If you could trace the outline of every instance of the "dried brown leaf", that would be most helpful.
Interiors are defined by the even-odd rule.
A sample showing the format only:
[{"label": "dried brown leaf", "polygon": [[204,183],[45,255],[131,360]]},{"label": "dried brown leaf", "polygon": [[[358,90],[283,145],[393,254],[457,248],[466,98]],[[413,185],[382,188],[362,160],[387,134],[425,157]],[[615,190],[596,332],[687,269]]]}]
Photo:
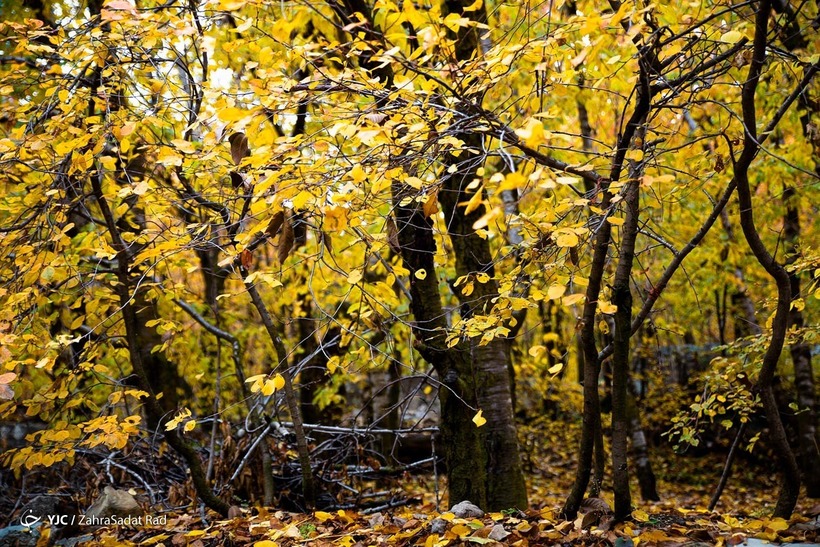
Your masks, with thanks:
[{"label": "dried brown leaf", "polygon": [[235,171],[231,171],[230,174],[231,183],[233,188],[237,189],[241,186],[245,186],[245,180],[242,174]]},{"label": "dried brown leaf", "polygon": [[250,152],[248,140],[245,134],[241,132],[238,132],[230,135],[229,140],[232,159],[235,165],[239,165],[245,157],[250,156]]},{"label": "dried brown leaf", "polygon": [[247,270],[251,267],[252,263],[252,257],[253,259],[252,253],[248,249],[244,249],[240,255],[240,261],[243,268]]},{"label": "dried brown leaf", "polygon": [[294,232],[291,217],[286,216],[282,226],[282,228],[277,246],[277,258],[280,264],[283,264],[289,255],[294,246]]},{"label": "dried brown leaf", "polygon": [[270,221],[266,230],[266,233],[272,238],[276,236],[282,228],[285,218],[284,210],[278,210],[272,217]]},{"label": "dried brown leaf", "polygon": [[611,513],[612,509],[606,501],[600,498],[595,497],[589,498],[583,501],[579,509],[580,513],[586,513],[595,511],[601,513]]},{"label": "dried brown leaf", "polygon": [[437,192],[433,192],[428,197],[423,206],[423,211],[425,218],[429,218],[434,214],[438,212]]}]

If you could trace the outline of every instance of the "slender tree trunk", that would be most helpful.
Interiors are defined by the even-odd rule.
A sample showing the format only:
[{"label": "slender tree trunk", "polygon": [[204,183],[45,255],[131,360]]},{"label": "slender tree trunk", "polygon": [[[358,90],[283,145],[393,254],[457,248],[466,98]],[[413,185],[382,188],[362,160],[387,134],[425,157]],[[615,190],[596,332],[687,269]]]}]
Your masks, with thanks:
[{"label": "slender tree trunk", "polygon": [[[305,504],[305,509],[310,510],[315,506],[317,492],[316,491],[306,434],[303,425],[304,424],[296,392],[293,383],[293,373],[289,359],[289,354],[282,340],[282,325],[270,314],[254,284],[245,281],[245,287],[251,297],[253,304],[260,316],[274,348],[276,360],[276,368],[280,369],[284,381],[285,399],[293,422],[299,462],[301,467],[302,491]],[[240,272],[243,279],[247,279],[249,271],[241,265]]]},{"label": "slender tree trunk", "polygon": [[[762,360],[761,369],[755,389],[761,396],[769,426],[769,434],[778,456],[781,466],[782,478],[779,496],[774,513],[776,517],[789,518],[795,506],[799,494],[800,480],[799,468],[781,420],[773,391],[773,382],[779,358],[782,352],[789,320],[789,310],[791,299],[791,286],[788,273],[768,251],[759,236],[753,214],[752,194],[748,177],[749,168],[768,132],[758,139],[756,117],[756,91],[766,54],[768,24],[771,8],[770,0],[762,0],[757,9],[753,50],[748,76],[743,86],[741,98],[745,131],[743,151],[735,165],[735,177],[740,208],[740,220],[744,235],[750,248],[759,262],[777,285],[777,303],[772,325],[771,339]],[[807,69],[807,74],[813,69]]]},{"label": "slender tree trunk", "polygon": [[[634,166],[630,168],[631,181],[627,184],[624,201],[626,211],[625,220],[621,230],[620,257],[616,270],[613,288],[613,302],[616,306],[612,364],[613,374],[612,407],[612,456],[616,520],[624,520],[632,511],[629,484],[627,438],[630,425],[627,408],[632,312],[632,297],[630,284],[639,219],[639,167]],[[643,135],[640,129],[636,135]]]},{"label": "slender tree trunk", "polygon": [[[601,360],[594,340],[596,311],[602,285],[606,259],[609,249],[611,237],[611,224],[601,217],[596,236],[585,299],[581,335],[584,352],[584,413],[582,425],[582,436],[575,481],[561,513],[564,518],[574,519],[589,483],[596,429],[600,429],[600,405],[597,381],[600,371]],[[641,74],[636,88],[638,101],[619,139],[608,180],[600,180],[600,208],[605,211],[611,207],[613,196],[609,189],[610,183],[620,181],[625,161],[625,157],[634,137],[650,109],[651,94],[647,69],[647,57],[655,56],[649,48],[641,51]],[[631,334],[631,325],[622,327],[622,333],[627,336],[627,356],[628,352],[628,338]],[[620,500],[622,509],[627,501],[621,488]],[[616,297],[626,298],[626,294],[622,290]]]}]

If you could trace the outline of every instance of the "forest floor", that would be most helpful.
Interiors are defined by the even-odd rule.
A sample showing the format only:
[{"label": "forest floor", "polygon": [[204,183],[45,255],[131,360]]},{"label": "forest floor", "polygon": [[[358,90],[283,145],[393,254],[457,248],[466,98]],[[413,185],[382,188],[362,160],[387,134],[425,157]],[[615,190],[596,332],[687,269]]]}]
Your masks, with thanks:
[{"label": "forest floor", "polygon": [[[652,456],[662,502],[645,502],[639,498],[637,483],[633,485],[634,512],[628,522],[614,523],[608,511],[612,503],[606,479],[601,497],[586,501],[585,512],[572,522],[559,519],[559,512],[571,484],[575,466],[572,454],[576,447],[574,431],[568,431],[565,426],[531,432],[539,442],[524,442],[526,471],[528,475],[530,508],[523,512],[515,510],[486,514],[480,517],[460,517],[449,510],[445,481],[430,474],[406,475],[388,485],[398,508],[365,510],[341,509],[300,513],[256,506],[234,507],[229,520],[197,508],[178,506],[172,511],[156,505],[145,512],[162,523],[134,528],[121,526],[86,528],[78,538],[59,541],[60,545],[102,545],[207,546],[254,545],[258,547],[397,546],[511,545],[516,546],[556,545],[634,547],[643,545],[703,547],[707,545],[759,545],[763,542],[809,544],[820,542],[820,500],[802,499],[790,521],[770,518],[777,492],[774,469],[759,455],[739,459],[715,512],[706,509],[723,467],[725,452],[719,450],[699,456],[677,456],[668,448],[655,449]],[[44,526],[36,546],[52,544]],[[383,489],[385,484],[358,484],[359,489]],[[141,500],[142,492],[136,483],[131,491]]]},{"label": "forest floor", "polygon": [[[707,481],[706,470],[720,464],[718,457],[702,457],[691,467],[704,469],[702,486],[661,480],[658,486],[663,500],[659,502],[634,501],[636,508],[629,522],[614,524],[606,513],[608,495],[602,495],[603,503],[587,503],[588,513],[582,514],[574,521],[562,521],[558,514],[568,488],[565,470],[558,474],[563,480],[545,480],[543,475],[534,478],[530,486],[531,508],[525,512],[509,511],[487,514],[479,518],[459,518],[447,510],[448,504],[440,498],[437,506],[433,477],[416,476],[404,484],[404,492],[419,503],[365,515],[354,510],[318,511],[307,514],[260,508],[247,508],[232,519],[203,521],[198,511],[170,513],[165,525],[140,529],[99,528],[85,545],[146,545],[167,546],[254,545],[258,547],[325,546],[363,547],[374,545],[438,547],[462,545],[509,545],[523,547],[541,545],[571,545],[625,547],[643,545],[704,547],[708,545],[761,545],[767,542],[809,544],[820,542],[820,505],[804,499],[790,521],[769,518],[776,494],[775,476],[752,473],[746,465],[726,489],[716,511],[707,511],[707,505],[714,486]],[[438,491],[443,493],[445,484],[441,480]]]}]

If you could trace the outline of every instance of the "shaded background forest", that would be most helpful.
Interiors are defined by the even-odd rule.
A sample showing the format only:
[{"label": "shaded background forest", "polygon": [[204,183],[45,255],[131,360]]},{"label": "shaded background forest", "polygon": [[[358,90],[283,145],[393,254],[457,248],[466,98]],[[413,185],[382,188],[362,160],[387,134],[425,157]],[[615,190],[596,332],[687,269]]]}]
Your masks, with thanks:
[{"label": "shaded background forest", "polygon": [[[254,0],[72,2],[27,0],[3,2],[0,26],[0,364],[4,505],[9,511],[41,489],[57,489],[85,502],[101,481],[135,485],[154,503],[200,501],[220,514],[240,503],[274,505],[298,510],[409,503],[394,490],[405,472],[435,473],[425,487],[461,499],[494,511],[543,503],[534,477],[561,477],[563,517],[574,518],[585,496],[607,495],[619,520],[628,517],[638,498],[657,499],[656,471],[681,482],[694,457],[733,454],[778,471],[775,515],[788,518],[800,496],[820,497],[816,374],[818,360],[820,101],[816,2],[645,3],[400,1],[258,2]],[[71,470],[90,470],[94,485],[79,483]]]}]

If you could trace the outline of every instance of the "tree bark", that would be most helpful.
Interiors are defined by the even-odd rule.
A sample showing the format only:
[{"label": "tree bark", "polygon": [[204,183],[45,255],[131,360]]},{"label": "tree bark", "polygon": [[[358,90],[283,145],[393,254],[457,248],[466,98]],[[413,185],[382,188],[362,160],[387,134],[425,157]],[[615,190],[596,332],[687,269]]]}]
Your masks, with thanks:
[{"label": "tree bark", "polygon": [[747,78],[743,86],[741,96],[743,120],[745,131],[743,151],[735,166],[735,177],[740,208],[740,222],[746,240],[758,261],[775,282],[777,289],[777,304],[772,326],[771,339],[763,358],[761,369],[755,389],[761,396],[769,427],[769,435],[778,453],[782,476],[779,496],[774,513],[776,517],[789,518],[796,504],[800,486],[800,475],[796,460],[781,420],[773,391],[773,382],[779,358],[783,348],[788,324],[791,295],[791,286],[788,273],[768,251],[759,236],[754,220],[752,198],[748,175],[749,168],[768,132],[758,140],[756,118],[756,91],[766,54],[768,23],[771,7],[770,0],[762,0],[758,6],[755,23],[755,32],[752,58]]},{"label": "tree bark", "polygon": [[[814,498],[820,497],[820,454],[818,450],[818,439],[815,388],[810,347],[803,338],[801,331],[804,326],[804,319],[801,307],[796,304],[801,297],[801,283],[798,271],[791,269],[789,274],[791,305],[788,324],[789,329],[794,331],[794,341],[788,344],[794,370],[794,379],[798,410],[796,418],[797,426],[797,441],[799,461],[808,496]],[[786,213],[784,221],[784,232],[787,248],[787,264],[794,263],[799,253],[800,226],[796,192],[793,186],[787,186],[783,193],[783,199],[786,205]]]},{"label": "tree bark", "polygon": [[630,427],[627,409],[628,403],[627,399],[628,393],[632,310],[632,297],[630,283],[639,219],[639,168],[630,168],[636,176],[631,176],[631,181],[627,184],[624,201],[626,212],[626,217],[622,228],[620,246],[620,257],[616,270],[613,288],[613,302],[616,306],[612,364],[613,376],[612,401],[612,453],[615,511],[615,520],[624,520],[632,511],[629,484],[627,438]]},{"label": "tree bark", "polygon": [[[461,424],[447,419],[443,424],[443,441],[461,454],[448,458],[448,474],[451,499],[457,501],[484,497],[487,509],[494,510],[527,507],[526,492],[518,449],[509,371],[512,366],[507,337],[497,336],[487,343],[479,338],[471,338],[451,349],[450,369],[443,379],[445,385],[466,401],[474,400],[476,408],[480,409],[487,420],[487,424],[477,429],[471,422],[474,412],[448,393],[442,397],[442,412],[445,417],[456,411],[451,405],[459,406],[470,413]],[[469,201],[474,191],[466,190],[484,159],[473,153],[463,153],[458,157],[447,157],[446,163],[457,167],[457,171],[443,181],[439,195],[456,263],[456,276],[475,276],[480,273],[488,274],[490,279],[484,283],[474,282],[474,292],[468,296],[457,290],[463,321],[477,314],[489,314],[498,293],[489,241],[478,234],[472,225],[487,212],[483,205],[466,215],[462,203]],[[487,469],[486,487],[473,490],[477,468]],[[472,148],[480,149],[480,137],[463,133],[457,136]],[[461,449],[473,446],[477,442],[480,447],[476,454],[464,453]]]}]

